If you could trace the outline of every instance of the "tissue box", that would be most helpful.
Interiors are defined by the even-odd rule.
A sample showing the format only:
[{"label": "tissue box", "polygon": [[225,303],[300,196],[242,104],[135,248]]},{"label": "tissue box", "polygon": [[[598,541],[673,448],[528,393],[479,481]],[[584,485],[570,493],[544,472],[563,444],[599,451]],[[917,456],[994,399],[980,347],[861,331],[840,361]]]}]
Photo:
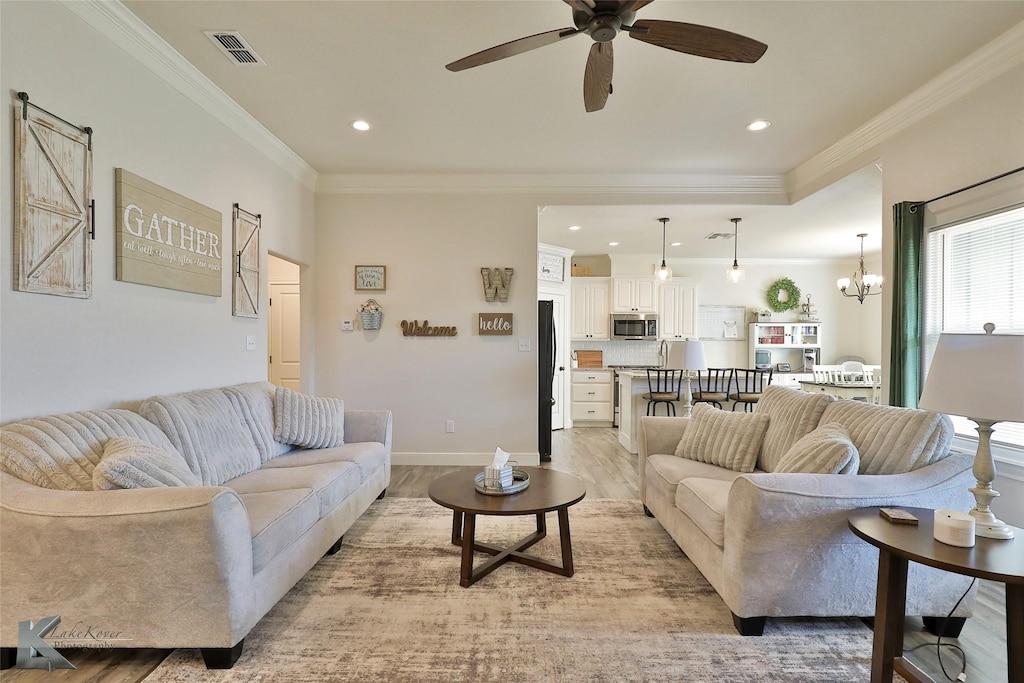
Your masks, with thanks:
[{"label": "tissue box", "polygon": [[512,486],[513,482],[513,474],[511,465],[501,467],[485,467],[485,480],[484,484],[486,488],[491,488],[498,489]]}]

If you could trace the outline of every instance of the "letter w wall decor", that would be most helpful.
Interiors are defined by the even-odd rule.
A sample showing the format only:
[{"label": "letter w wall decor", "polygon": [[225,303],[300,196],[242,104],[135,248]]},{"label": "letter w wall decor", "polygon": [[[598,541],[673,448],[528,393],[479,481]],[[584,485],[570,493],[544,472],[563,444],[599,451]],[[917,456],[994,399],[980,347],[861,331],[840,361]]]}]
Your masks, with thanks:
[{"label": "letter w wall decor", "polygon": [[91,129],[77,127],[29,103],[27,94],[19,93],[20,103],[15,106],[15,154],[13,251],[14,290],[79,298],[90,298],[92,287],[92,242],[94,238],[94,218],[91,198],[92,180]]},{"label": "letter w wall decor", "polygon": [[503,303],[508,301],[509,291],[514,270],[513,268],[481,268],[481,273],[485,297],[486,301],[492,302],[496,299]]},{"label": "letter w wall decor", "polygon": [[233,316],[255,318],[259,317],[260,279],[261,256],[259,242],[259,236],[261,225],[261,215],[249,213],[234,203],[233,230],[235,264],[233,280]]}]

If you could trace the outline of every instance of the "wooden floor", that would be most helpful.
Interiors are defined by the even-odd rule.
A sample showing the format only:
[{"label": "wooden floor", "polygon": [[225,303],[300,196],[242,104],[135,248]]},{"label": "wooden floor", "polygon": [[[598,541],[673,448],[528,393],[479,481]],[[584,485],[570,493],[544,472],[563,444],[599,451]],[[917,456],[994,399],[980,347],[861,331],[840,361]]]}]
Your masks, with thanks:
[{"label": "wooden floor", "polygon": [[[553,432],[552,461],[543,466],[580,476],[587,483],[587,498],[638,498],[638,480],[635,455],[630,454],[618,444],[615,430],[600,428],[580,428]],[[78,669],[49,672],[34,670],[12,670],[0,672],[0,680],[16,683],[136,683],[143,680],[170,652],[165,650],[61,650]],[[982,580],[974,616],[968,620],[959,639],[954,641],[968,654],[967,680],[981,683],[1003,683],[1007,681],[1006,665],[1005,594],[1002,584]],[[463,468],[439,466],[393,466],[387,497],[427,497],[428,484],[440,475]],[[919,618],[908,618],[905,650],[924,643],[933,644],[908,654],[908,658],[937,681],[945,681],[936,653],[935,638],[925,631]],[[954,681],[961,670],[959,655],[951,648],[943,648],[942,663]]]}]

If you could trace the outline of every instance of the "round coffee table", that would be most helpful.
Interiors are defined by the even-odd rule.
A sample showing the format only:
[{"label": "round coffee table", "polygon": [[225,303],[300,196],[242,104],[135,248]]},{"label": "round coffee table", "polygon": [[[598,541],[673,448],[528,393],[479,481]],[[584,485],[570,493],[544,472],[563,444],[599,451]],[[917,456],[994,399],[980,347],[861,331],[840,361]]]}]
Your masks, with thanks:
[{"label": "round coffee table", "polygon": [[[499,496],[480,494],[475,487],[475,478],[480,470],[474,469],[461,470],[441,477],[431,483],[428,490],[429,497],[439,505],[453,510],[452,543],[462,547],[460,582],[461,587],[468,587],[508,561],[515,562],[568,577],[574,574],[568,513],[568,507],[580,501],[587,494],[583,481],[574,476],[552,470],[533,467],[523,467],[530,477],[529,487],[518,493]],[[476,515],[515,516],[536,514],[536,530],[507,548],[475,542]],[[546,536],[546,512],[557,511],[561,547],[562,567],[523,552]],[[474,571],[473,563],[473,551],[491,554],[492,557]]]}]

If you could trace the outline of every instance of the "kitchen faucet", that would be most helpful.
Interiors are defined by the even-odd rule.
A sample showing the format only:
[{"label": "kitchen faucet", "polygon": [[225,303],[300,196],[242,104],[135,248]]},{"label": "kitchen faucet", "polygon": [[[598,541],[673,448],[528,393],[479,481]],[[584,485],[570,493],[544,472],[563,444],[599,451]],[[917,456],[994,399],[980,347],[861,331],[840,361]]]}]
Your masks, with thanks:
[{"label": "kitchen faucet", "polygon": [[668,341],[663,339],[660,346],[659,351],[659,356],[660,362],[659,367],[663,368],[667,366],[668,358]]}]

